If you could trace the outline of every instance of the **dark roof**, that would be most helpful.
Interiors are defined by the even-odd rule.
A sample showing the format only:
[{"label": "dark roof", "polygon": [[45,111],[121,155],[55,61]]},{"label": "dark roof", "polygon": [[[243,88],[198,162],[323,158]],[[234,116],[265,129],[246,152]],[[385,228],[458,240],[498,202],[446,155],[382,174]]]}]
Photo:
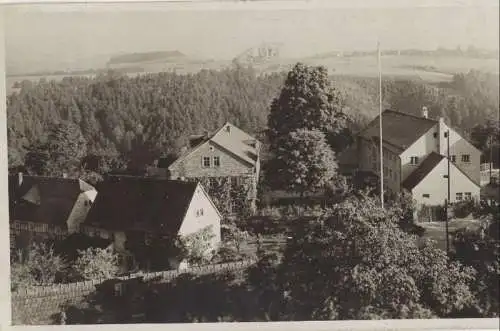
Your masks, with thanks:
[{"label": "dark roof", "polygon": [[[392,110],[385,110],[382,114],[383,141],[384,141],[402,150],[406,149],[425,133],[438,123],[438,121],[432,119],[421,117]],[[371,139],[374,137],[378,139],[379,135],[379,115],[373,121],[369,123],[367,127],[358,134],[366,139]]]},{"label": "dark roof", "polygon": [[410,191],[427,176],[437,165],[441,160],[445,158],[445,157],[435,152],[433,152],[423,160],[416,170],[415,170],[403,181],[402,186]]},{"label": "dark roof", "polygon": [[186,212],[197,187],[197,183],[193,182],[139,177],[113,176],[104,181],[85,221],[86,225],[100,227],[111,230],[125,230],[140,229],[158,232],[169,235],[177,234],[180,229]]},{"label": "dark roof", "polygon": [[70,214],[79,195],[84,192],[95,189],[91,185],[79,179],[33,176],[23,175],[21,184],[19,186],[19,175],[9,175],[9,194],[10,216],[11,220],[27,221],[62,226],[67,226],[66,222]]}]

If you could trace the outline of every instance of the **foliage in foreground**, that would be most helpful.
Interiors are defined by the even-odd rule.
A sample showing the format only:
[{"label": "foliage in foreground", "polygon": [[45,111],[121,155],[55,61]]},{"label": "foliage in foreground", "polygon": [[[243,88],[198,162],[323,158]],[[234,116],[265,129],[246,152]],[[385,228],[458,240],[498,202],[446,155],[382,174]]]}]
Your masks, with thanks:
[{"label": "foliage in foreground", "polygon": [[65,260],[54,252],[53,247],[46,244],[33,242],[26,252],[20,252],[11,260],[11,290],[15,291],[20,288],[25,288],[33,286],[48,285],[53,284],[59,275],[67,269],[67,265]]},{"label": "foliage in foreground", "polygon": [[295,228],[296,240],[289,245],[283,262],[277,270],[282,280],[283,290],[290,293],[291,319],[329,319],[424,318],[434,316],[444,317],[460,315],[474,305],[475,297],[470,286],[475,278],[474,270],[459,263],[449,261],[444,252],[435,248],[429,243],[419,246],[415,237],[402,231],[398,225],[402,216],[399,210],[394,209],[382,210],[376,201],[370,198],[351,198],[336,206],[315,222]]},{"label": "foliage in foreground", "polygon": [[119,271],[118,255],[109,248],[101,249],[103,248],[95,248],[91,247],[87,249],[78,251],[79,255],[73,266],[75,273],[80,277],[86,280],[109,278],[116,276]]},{"label": "foliage in foreground", "polygon": [[497,208],[497,214],[491,214],[484,220],[479,231],[466,228],[458,231],[455,235],[453,241],[455,248],[454,258],[464,264],[473,267],[477,272],[477,277],[473,285],[478,297],[478,316],[498,317],[500,308],[499,301],[500,292],[499,290],[500,268],[500,243],[499,236],[500,222]]}]

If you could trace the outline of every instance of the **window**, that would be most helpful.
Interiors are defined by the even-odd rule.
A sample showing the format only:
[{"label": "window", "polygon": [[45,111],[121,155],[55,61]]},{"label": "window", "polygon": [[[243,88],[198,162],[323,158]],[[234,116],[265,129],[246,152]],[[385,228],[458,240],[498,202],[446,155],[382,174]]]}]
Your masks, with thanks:
[{"label": "window", "polygon": [[204,211],[202,207],[200,210],[199,208],[196,212],[196,216],[199,217],[204,215]]},{"label": "window", "polygon": [[458,201],[462,201],[463,199],[463,194],[461,192],[457,192],[459,193],[456,193],[456,200]]},{"label": "window", "polygon": [[434,132],[433,135],[434,138],[437,138],[438,137],[438,133],[436,132]]},{"label": "window", "polygon": [[220,167],[220,157],[218,156],[214,156],[213,159],[213,163],[214,167]]},{"label": "window", "polygon": [[447,138],[448,136],[448,132],[444,132],[444,137]]},{"label": "window", "polygon": [[418,157],[416,156],[412,156],[410,159],[410,163],[411,165],[415,165],[418,164]]},{"label": "window", "polygon": [[456,155],[451,155],[450,157],[450,161],[453,163],[457,162],[456,161]]},{"label": "window", "polygon": [[208,182],[209,188],[213,188],[216,187],[217,183],[216,179],[212,177],[211,176],[208,180]]},{"label": "window", "polygon": [[203,167],[210,167],[210,157],[203,157],[202,162]]},{"label": "window", "polygon": [[465,200],[472,200],[472,197],[471,192],[465,192],[464,197],[465,195]]},{"label": "window", "polygon": [[463,154],[461,158],[461,161],[465,163],[469,163],[470,161],[470,155],[467,154]]},{"label": "window", "polygon": [[423,194],[422,197],[425,198],[430,198],[430,194]]}]

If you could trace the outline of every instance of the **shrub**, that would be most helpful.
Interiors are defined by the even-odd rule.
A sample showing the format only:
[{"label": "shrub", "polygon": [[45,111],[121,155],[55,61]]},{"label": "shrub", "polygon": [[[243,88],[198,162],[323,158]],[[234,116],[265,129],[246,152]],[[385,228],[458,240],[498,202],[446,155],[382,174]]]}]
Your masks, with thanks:
[{"label": "shrub", "polygon": [[459,218],[463,218],[467,217],[473,213],[477,212],[478,209],[479,211],[479,205],[474,201],[476,200],[466,200],[455,203],[452,208],[452,209],[454,217]]},{"label": "shrub", "polygon": [[109,278],[116,276],[119,271],[118,259],[118,255],[109,249],[93,248],[89,248],[86,250],[79,250],[79,256],[74,264],[73,269],[77,276],[87,280]]},{"label": "shrub", "polygon": [[47,285],[54,284],[58,276],[66,271],[67,267],[66,261],[60,256],[54,253],[53,247],[48,245],[45,243],[32,243],[26,254],[19,253],[16,259],[13,260],[11,266],[11,288],[15,291],[18,287]]}]

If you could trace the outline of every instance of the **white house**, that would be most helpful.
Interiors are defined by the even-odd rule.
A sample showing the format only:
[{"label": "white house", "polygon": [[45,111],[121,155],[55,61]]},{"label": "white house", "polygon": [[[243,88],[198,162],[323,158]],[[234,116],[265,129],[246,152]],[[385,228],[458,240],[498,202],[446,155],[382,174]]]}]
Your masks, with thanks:
[{"label": "white house", "polygon": [[[455,130],[446,124],[443,118],[435,119],[429,118],[427,110],[424,106],[421,117],[387,109],[382,113],[384,181],[385,189],[390,192],[398,193],[404,190],[410,191],[418,204],[435,205],[444,205],[448,190],[446,175],[448,170],[447,163],[448,144],[451,164],[450,169],[451,191],[450,202],[471,198],[479,199],[480,167],[480,151],[464,138]],[[356,147],[358,164],[358,170],[372,173],[378,177],[380,173],[379,130],[379,116],[358,134]]]},{"label": "white house", "polygon": [[[210,253],[220,245],[221,237],[221,215],[201,184],[195,182],[150,178],[119,176],[112,176],[100,185],[99,194],[89,213],[84,226],[84,231],[102,234],[110,232],[114,242],[114,247],[122,256],[127,256],[129,260],[128,265],[141,264],[145,266],[150,266],[155,264],[152,254],[166,255],[166,252],[159,252],[155,240],[170,241],[177,237],[184,238],[200,235],[206,248],[205,255]],[[140,251],[144,250],[143,255],[133,251],[130,247],[137,247]],[[172,264],[179,268],[179,262],[171,259]],[[147,247],[154,247],[155,252],[147,252]],[[169,242],[164,242],[166,247]]]}]

